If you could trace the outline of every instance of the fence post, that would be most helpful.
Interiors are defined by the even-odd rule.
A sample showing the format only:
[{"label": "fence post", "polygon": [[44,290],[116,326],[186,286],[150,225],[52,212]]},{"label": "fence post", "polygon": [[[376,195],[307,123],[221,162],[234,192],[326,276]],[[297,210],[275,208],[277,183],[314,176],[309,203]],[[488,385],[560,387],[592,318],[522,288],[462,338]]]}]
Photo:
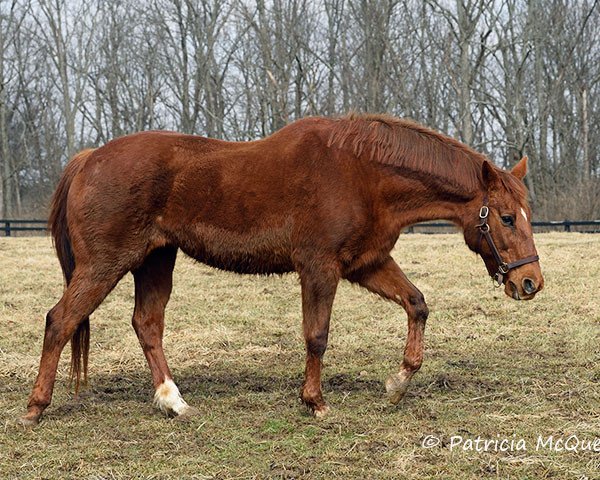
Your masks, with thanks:
[{"label": "fence post", "polygon": [[11,226],[10,221],[5,221],[5,225],[4,229],[5,233],[5,236],[10,237],[11,235]]},{"label": "fence post", "polygon": [[564,231],[566,232],[570,232],[571,230],[571,224],[569,220],[564,220]]}]

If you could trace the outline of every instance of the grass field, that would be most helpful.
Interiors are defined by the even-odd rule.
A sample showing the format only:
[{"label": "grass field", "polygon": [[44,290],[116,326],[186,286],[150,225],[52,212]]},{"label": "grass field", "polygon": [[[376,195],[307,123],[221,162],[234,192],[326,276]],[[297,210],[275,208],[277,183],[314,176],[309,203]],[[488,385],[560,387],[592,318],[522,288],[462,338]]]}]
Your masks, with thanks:
[{"label": "grass field", "polygon": [[[219,272],[180,256],[176,270],[174,291],[167,312],[165,348],[176,382],[188,402],[201,412],[186,423],[167,419],[152,406],[153,391],[149,370],[130,323],[133,304],[132,277],[126,277],[93,316],[89,389],[75,401],[68,389],[68,348],[61,361],[54,399],[38,427],[28,431],[14,422],[24,412],[39,360],[45,315],[62,293],[61,274],[48,238],[0,239],[0,478],[54,479],[209,478],[479,479],[484,478],[539,479],[600,479],[600,453],[587,451],[581,442],[575,452],[546,447],[536,450],[538,437],[558,439],[576,435],[580,442],[600,438],[600,234],[540,234],[536,237],[547,287],[532,302],[515,302],[493,287],[480,260],[469,252],[458,235],[402,236],[393,255],[425,295],[431,312],[427,327],[425,361],[407,395],[396,408],[385,399],[383,381],[401,362],[406,324],[403,310],[349,284],[342,284],[335,302],[329,348],[325,357],[324,392],[333,412],[324,420],[313,419],[297,401],[304,367],[299,288],[296,276],[263,278]],[[498,441],[506,439],[514,443],[513,451],[462,449],[478,437]],[[442,441],[431,449],[421,445],[430,434]],[[515,450],[521,438],[527,450]]]}]

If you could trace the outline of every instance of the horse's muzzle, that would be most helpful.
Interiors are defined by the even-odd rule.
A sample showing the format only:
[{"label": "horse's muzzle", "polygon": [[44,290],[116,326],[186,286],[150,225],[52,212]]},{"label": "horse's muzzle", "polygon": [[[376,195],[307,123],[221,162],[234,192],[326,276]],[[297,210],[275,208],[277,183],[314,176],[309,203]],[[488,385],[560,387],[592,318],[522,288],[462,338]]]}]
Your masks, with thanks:
[{"label": "horse's muzzle", "polygon": [[529,300],[533,299],[537,292],[539,292],[543,287],[543,282],[538,282],[528,277],[526,277],[521,280],[520,288],[513,280],[506,281],[505,293],[512,298],[516,300]]}]

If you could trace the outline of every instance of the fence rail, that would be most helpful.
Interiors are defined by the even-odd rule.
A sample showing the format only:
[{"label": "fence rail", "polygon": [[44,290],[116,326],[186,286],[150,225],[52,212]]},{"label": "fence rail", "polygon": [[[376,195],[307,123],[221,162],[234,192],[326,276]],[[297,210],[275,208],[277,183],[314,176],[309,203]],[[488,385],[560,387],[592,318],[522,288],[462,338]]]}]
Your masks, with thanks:
[{"label": "fence rail", "polygon": [[[531,223],[535,231],[553,231],[560,230],[567,232],[578,231],[588,233],[600,233],[600,220],[583,221],[583,220],[563,220],[559,221],[535,221]],[[433,223],[429,222],[416,224],[409,227],[404,231],[407,233],[440,233],[457,227],[453,224],[448,222],[439,222]]]},{"label": "fence rail", "polygon": [[[532,226],[537,230],[561,230],[566,232],[577,231],[582,231],[590,233],[600,233],[600,220],[582,221],[563,220],[561,221],[540,221],[532,222]],[[0,219],[0,231],[7,237],[13,236],[13,233],[20,232],[47,232],[47,220]],[[407,233],[440,233],[457,227],[454,224],[446,222],[439,222],[437,223],[420,223],[409,227],[404,231]]]},{"label": "fence rail", "polygon": [[14,220],[10,219],[0,219],[0,232],[4,232],[4,236],[8,237],[12,236],[13,232],[47,232],[46,220],[22,220],[18,219]]}]

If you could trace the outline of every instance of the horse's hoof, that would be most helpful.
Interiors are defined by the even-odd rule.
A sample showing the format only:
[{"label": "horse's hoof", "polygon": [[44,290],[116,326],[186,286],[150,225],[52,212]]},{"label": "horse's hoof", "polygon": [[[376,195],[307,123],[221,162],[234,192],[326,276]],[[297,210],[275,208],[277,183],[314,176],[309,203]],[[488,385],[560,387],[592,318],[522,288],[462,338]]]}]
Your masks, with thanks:
[{"label": "horse's hoof", "polygon": [[18,419],[17,422],[20,425],[27,428],[32,428],[38,425],[40,420],[41,415],[32,415],[26,414]]},{"label": "horse's hoof", "polygon": [[329,406],[327,405],[321,405],[323,406],[313,408],[313,414],[316,419],[321,419],[325,417],[329,414],[330,410]]},{"label": "horse's hoof", "polygon": [[385,385],[389,401],[396,406],[404,396],[408,389],[410,382],[410,378],[403,370],[401,372],[391,375],[386,379]]},{"label": "horse's hoof", "polygon": [[188,405],[187,406],[180,414],[179,414],[174,417],[174,420],[180,422],[186,422],[190,421],[193,417],[200,415],[200,411],[197,409]]}]

